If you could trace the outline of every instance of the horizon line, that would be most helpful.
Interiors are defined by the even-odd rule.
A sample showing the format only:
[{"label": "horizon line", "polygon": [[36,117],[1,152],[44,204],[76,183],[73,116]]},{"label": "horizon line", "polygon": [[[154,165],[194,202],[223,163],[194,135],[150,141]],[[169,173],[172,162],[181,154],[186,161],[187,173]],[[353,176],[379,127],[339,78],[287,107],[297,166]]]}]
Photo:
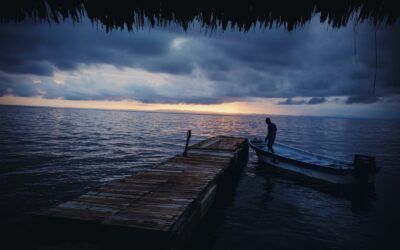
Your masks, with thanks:
[{"label": "horizon line", "polygon": [[324,115],[317,115],[301,114],[297,115],[289,114],[279,114],[257,113],[237,113],[221,112],[193,111],[189,110],[159,109],[155,110],[133,109],[111,108],[102,108],[80,107],[62,107],[58,106],[38,105],[11,104],[10,104],[0,103],[0,106],[15,107],[41,108],[64,109],[78,109],[87,110],[110,111],[122,111],[135,112],[158,113],[181,114],[204,115],[211,115],[218,116],[218,115],[227,116],[273,116],[271,117],[277,116],[300,117],[330,118],[347,119],[359,119],[380,120],[399,121],[400,118],[390,117],[392,118],[373,117],[351,116],[346,116]]}]

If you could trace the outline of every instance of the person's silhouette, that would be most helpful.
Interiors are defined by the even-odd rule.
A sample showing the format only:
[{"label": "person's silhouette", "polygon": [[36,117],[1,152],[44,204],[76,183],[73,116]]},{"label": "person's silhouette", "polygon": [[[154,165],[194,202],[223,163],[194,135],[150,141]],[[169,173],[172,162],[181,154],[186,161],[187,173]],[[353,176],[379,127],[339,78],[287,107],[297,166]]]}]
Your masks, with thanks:
[{"label": "person's silhouette", "polygon": [[268,132],[267,136],[265,140],[267,144],[268,150],[268,152],[270,152],[274,153],[273,146],[276,136],[277,128],[275,124],[271,122],[271,120],[268,116],[265,121],[268,127]]}]

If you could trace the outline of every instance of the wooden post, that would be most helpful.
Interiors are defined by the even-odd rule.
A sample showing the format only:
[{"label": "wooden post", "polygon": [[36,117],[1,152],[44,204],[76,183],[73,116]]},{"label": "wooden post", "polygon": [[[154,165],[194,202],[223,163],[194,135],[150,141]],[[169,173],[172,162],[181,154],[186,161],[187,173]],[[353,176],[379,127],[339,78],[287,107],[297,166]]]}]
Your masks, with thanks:
[{"label": "wooden post", "polygon": [[191,135],[191,130],[188,130],[187,132],[187,136],[185,149],[183,153],[183,156],[186,156],[187,154],[187,153],[189,142]]},{"label": "wooden post", "polygon": [[356,154],[354,158],[355,173],[356,177],[359,180],[360,184],[368,184],[369,174],[371,171],[375,166],[375,157],[363,155]]}]

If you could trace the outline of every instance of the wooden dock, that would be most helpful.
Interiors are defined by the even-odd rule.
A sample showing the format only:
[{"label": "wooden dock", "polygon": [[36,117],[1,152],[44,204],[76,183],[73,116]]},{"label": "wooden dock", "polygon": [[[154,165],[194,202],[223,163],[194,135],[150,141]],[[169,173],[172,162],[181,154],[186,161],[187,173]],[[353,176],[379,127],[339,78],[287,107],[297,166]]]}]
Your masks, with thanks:
[{"label": "wooden dock", "polygon": [[129,237],[136,237],[142,241],[156,242],[164,248],[178,248],[184,245],[190,237],[196,227],[212,205],[217,194],[226,181],[228,173],[241,167],[247,159],[248,151],[248,146],[245,139],[225,136],[217,136],[206,140],[189,147],[186,156],[177,155],[161,163],[157,164],[151,169],[117,181],[93,191],[89,192],[55,207],[38,213],[40,216],[57,221],[58,224],[67,221],[79,224],[89,224],[96,227],[129,230]]}]

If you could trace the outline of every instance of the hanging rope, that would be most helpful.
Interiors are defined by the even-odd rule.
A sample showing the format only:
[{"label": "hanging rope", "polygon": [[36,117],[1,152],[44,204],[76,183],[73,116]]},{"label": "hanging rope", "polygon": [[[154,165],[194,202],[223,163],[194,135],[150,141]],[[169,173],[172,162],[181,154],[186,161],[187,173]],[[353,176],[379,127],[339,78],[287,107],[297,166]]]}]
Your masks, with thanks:
[{"label": "hanging rope", "polygon": [[354,33],[354,59],[356,63],[357,61],[357,57],[356,42],[356,35],[357,29],[356,31],[356,26],[357,24],[355,19],[354,21],[354,25],[353,29]]},{"label": "hanging rope", "polygon": [[377,38],[376,25],[375,28],[374,34],[375,40],[375,71],[374,76],[373,89],[373,93],[375,96],[376,82],[377,76],[378,60],[378,55],[377,42]]}]

